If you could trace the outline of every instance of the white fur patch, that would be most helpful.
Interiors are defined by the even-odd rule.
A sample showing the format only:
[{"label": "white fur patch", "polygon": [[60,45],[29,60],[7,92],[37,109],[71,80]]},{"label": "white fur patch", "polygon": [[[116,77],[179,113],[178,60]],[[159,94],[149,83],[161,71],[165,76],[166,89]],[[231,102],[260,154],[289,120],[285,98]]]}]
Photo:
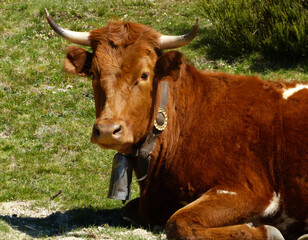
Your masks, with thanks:
[{"label": "white fur patch", "polygon": [[275,192],[273,193],[273,197],[268,206],[264,211],[263,214],[264,217],[270,216],[274,214],[278,211],[279,207],[280,198],[280,194]]},{"label": "white fur patch", "polygon": [[234,192],[225,190],[217,190],[216,193],[219,194],[226,194],[235,195],[238,193]]},{"label": "white fur patch", "polygon": [[297,84],[294,88],[283,89],[283,98],[286,99],[287,99],[295,93],[303,89],[308,89],[308,85],[301,84]]}]

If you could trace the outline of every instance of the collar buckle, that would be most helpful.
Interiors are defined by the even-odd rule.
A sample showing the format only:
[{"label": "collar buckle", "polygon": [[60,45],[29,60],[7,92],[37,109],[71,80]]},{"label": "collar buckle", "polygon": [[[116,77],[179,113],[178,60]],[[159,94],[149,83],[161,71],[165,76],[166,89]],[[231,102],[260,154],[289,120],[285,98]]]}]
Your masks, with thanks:
[{"label": "collar buckle", "polygon": [[158,115],[160,114],[161,114],[163,115],[163,119],[165,121],[161,124],[158,123],[159,119],[158,121],[159,116],[157,117],[158,118],[154,120],[154,126],[157,130],[161,131],[165,130],[166,126],[167,126],[168,118],[166,111],[162,108],[159,108],[158,111]]}]

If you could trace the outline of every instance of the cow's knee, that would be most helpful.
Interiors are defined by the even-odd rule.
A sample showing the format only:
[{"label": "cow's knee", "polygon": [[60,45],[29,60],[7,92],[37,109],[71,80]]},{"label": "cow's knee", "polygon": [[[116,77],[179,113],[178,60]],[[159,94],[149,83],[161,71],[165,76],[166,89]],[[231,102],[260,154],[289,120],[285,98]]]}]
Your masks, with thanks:
[{"label": "cow's knee", "polygon": [[194,239],[192,230],[191,226],[188,221],[189,221],[189,217],[188,219],[184,216],[181,214],[174,214],[167,222],[166,224],[165,231],[168,239],[186,240],[187,239],[191,240]]}]

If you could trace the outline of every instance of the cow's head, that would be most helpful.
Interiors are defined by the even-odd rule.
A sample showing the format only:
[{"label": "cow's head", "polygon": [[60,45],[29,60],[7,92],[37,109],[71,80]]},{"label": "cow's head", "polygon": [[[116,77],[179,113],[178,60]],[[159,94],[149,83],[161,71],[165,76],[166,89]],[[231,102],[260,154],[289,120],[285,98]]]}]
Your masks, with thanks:
[{"label": "cow's head", "polygon": [[192,31],[188,34],[180,36],[165,36],[146,26],[140,24],[124,22],[109,22],[107,26],[99,29],[88,32],[76,32],[64,29],[58,26],[51,18],[45,8],[48,21],[51,27],[62,37],[76,44],[90,46],[93,51],[91,53],[77,46],[70,46],[67,51],[67,54],[64,65],[67,72],[83,76],[92,76],[92,81],[94,92],[96,116],[96,120],[93,127],[91,141],[106,149],[114,149],[122,153],[131,153],[132,147],[143,139],[152,127],[157,104],[156,93],[157,86],[159,81],[156,76],[158,70],[160,76],[168,74],[160,71],[169,71],[167,65],[171,63],[174,54],[165,57],[161,54],[161,50],[175,48],[183,46],[190,42],[196,36],[198,29],[198,19]]}]

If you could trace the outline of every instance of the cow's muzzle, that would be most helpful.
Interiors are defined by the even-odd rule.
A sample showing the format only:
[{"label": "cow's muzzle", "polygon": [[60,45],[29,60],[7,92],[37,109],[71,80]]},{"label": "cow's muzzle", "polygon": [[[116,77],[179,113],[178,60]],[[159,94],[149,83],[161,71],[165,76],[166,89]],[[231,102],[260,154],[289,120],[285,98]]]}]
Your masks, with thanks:
[{"label": "cow's muzzle", "polygon": [[91,142],[97,144],[103,148],[108,149],[112,149],[117,150],[120,152],[127,152],[123,151],[129,147],[133,142],[133,137],[132,133],[126,123],[122,120],[102,119],[97,119],[94,125],[92,133]]}]

